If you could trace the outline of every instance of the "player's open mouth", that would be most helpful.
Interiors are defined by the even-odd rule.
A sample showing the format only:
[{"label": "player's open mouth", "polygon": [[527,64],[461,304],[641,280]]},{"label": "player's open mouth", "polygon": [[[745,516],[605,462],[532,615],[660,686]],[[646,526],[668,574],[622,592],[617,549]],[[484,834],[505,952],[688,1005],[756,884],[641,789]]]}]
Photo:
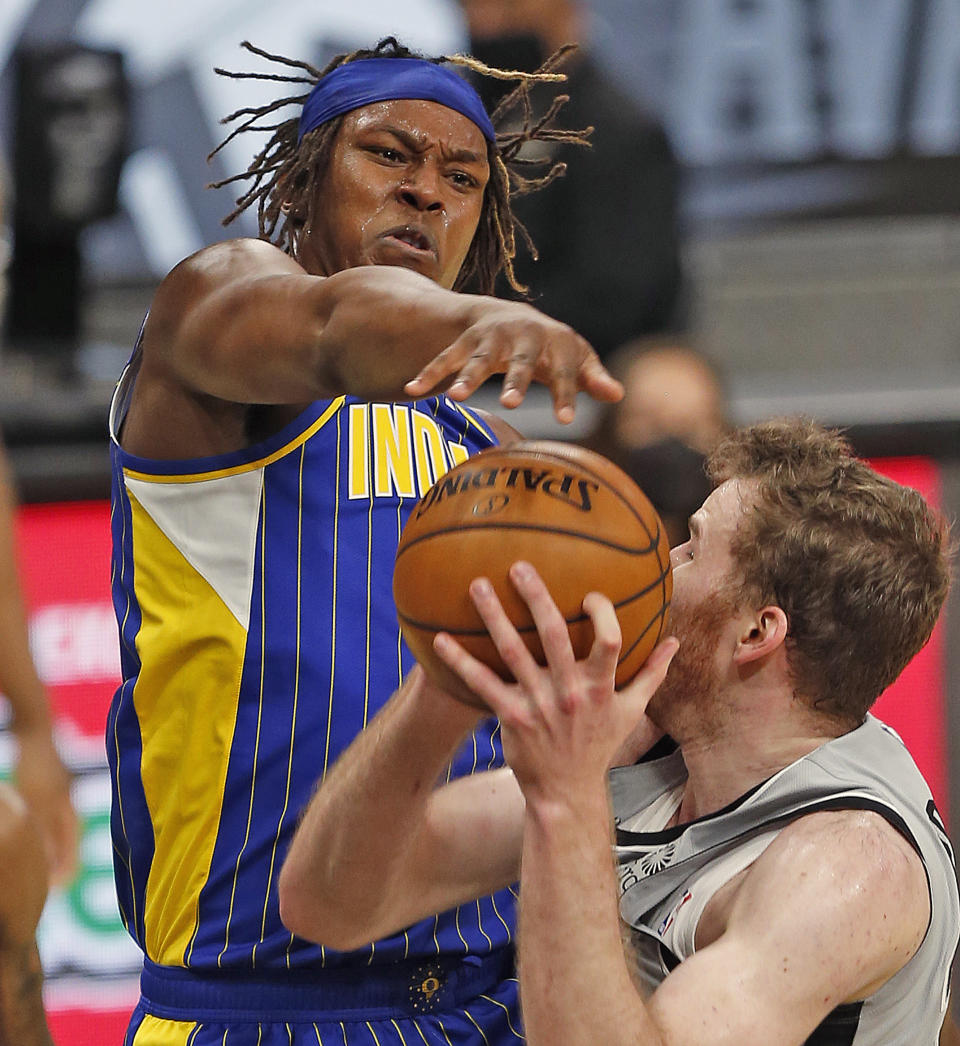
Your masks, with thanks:
[{"label": "player's open mouth", "polygon": [[406,225],[388,230],[381,235],[383,239],[402,246],[418,253],[427,253],[435,257],[438,253],[437,246],[432,236],[426,231],[414,226]]}]

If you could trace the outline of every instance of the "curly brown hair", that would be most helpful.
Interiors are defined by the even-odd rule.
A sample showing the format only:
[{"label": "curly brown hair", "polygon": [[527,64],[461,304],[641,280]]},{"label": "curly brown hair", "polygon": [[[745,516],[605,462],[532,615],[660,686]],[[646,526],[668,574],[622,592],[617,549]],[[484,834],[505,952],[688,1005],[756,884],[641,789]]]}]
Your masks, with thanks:
[{"label": "curly brown hair", "polygon": [[[490,116],[495,125],[519,108],[523,116],[518,130],[497,134],[496,144],[487,142],[490,177],[485,190],[479,226],[453,289],[493,293],[496,276],[503,271],[512,289],[523,296],[527,289],[517,279],[513,268],[518,233],[535,258],[536,250],[526,230],[513,213],[510,198],[544,187],[565,171],[565,163],[522,157],[520,151],[528,141],[547,141],[586,145],[593,129],[567,130],[555,127],[553,122],[569,96],[557,95],[544,113],[535,119],[529,90],[537,84],[563,82],[567,76],[556,71],[576,47],[569,45],[560,49],[533,73],[494,69],[464,54],[424,60],[458,66],[478,75],[517,81]],[[242,121],[208,156],[208,161],[241,132],[271,132],[271,136],[246,170],[210,184],[213,189],[243,180],[251,182],[222,223],[227,225],[256,202],[259,236],[294,254],[297,233],[304,223],[307,209],[326,173],[342,117],[335,118],[308,133],[298,144],[299,113],[278,123],[260,122],[287,106],[305,102],[308,93],[282,97],[262,106],[238,109],[220,122]],[[424,58],[388,36],[373,49],[338,55],[322,71],[305,62],[266,52],[245,41],[240,46],[262,58],[301,71],[296,75],[238,72],[216,68],[218,74],[237,79],[260,79],[314,86],[330,71],[347,62],[372,58]],[[529,176],[527,170],[547,166],[544,174]]]},{"label": "curly brown hair", "polygon": [[756,492],[734,537],[733,555],[742,573],[742,598],[779,604],[788,617],[787,659],[797,696],[848,728],[861,722],[872,704],[928,640],[948,592],[952,550],[947,522],[915,491],[882,476],[855,456],[845,436],[805,418],[768,421],[738,430],[723,440],[708,459],[708,473],[715,484],[734,478],[750,481]]}]

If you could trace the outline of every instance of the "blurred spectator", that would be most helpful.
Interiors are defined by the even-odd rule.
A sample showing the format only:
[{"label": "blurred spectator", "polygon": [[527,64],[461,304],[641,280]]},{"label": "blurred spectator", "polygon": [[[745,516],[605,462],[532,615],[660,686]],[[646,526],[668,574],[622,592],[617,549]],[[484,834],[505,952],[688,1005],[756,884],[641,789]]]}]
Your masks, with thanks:
[{"label": "blurred spectator", "polygon": [[[10,711],[9,728],[16,743],[15,781],[19,790],[36,818],[46,846],[52,883],[63,884],[72,878],[76,869],[78,842],[78,821],[71,802],[69,775],[54,745],[52,716],[45,688],[37,673],[29,646],[27,625],[16,561],[14,518],[16,503],[13,481],[0,433],[0,694],[6,698]],[[0,263],[0,331],[3,327],[3,307],[6,285],[5,273]],[[0,232],[4,229],[4,183],[0,172]]]},{"label": "blurred spectator", "polygon": [[688,538],[687,520],[712,489],[703,469],[705,457],[728,427],[726,399],[720,374],[707,358],[681,339],[650,338],[633,340],[622,346],[606,360],[610,371],[625,385],[625,396],[618,404],[605,408],[592,434],[584,442],[615,462],[637,481],[660,513],[673,547]]},{"label": "blurred spectator", "polygon": [[72,878],[77,862],[77,818],[70,799],[70,776],[61,760],[54,743],[51,712],[45,688],[37,673],[29,648],[26,619],[17,572],[13,530],[15,501],[12,483],[3,447],[0,442],[0,691],[7,699],[11,710],[10,729],[16,742],[15,783],[36,818],[47,847],[52,881],[60,885]]},{"label": "blurred spectator", "polygon": [[[665,130],[615,84],[601,64],[582,43],[588,34],[588,15],[580,0],[460,0],[468,25],[471,52],[479,59],[497,67],[531,70],[565,43],[581,42],[580,48],[562,69],[568,74],[570,100],[563,110],[565,127],[595,126],[590,148],[569,151],[566,174],[543,192],[516,199],[515,211],[529,232],[540,256],[536,262],[523,255],[516,266],[521,280],[529,285],[537,307],[576,328],[603,357],[629,338],[668,329],[677,322],[680,284],[679,238],[677,224],[678,166]],[[476,85],[490,109],[506,89],[497,81],[487,80]]]},{"label": "blurred spectator", "polygon": [[31,817],[23,800],[9,785],[0,782],[0,1043],[22,1046],[52,1046],[43,1006],[42,989],[43,977],[35,932],[46,900],[48,877],[43,845],[35,820]]},{"label": "blurred spectator", "polygon": [[[11,710],[10,728],[16,743],[15,779],[21,794],[5,782],[0,782],[0,1044],[15,1043],[19,1046],[53,1046],[45,1015],[42,992],[43,972],[35,934],[51,882],[64,883],[73,876],[77,865],[78,821],[70,797],[70,777],[54,745],[51,716],[46,691],[37,673],[31,654],[16,561],[14,530],[15,497],[11,474],[0,436],[0,694],[5,695]],[[0,169],[0,327],[2,331],[6,287],[5,256],[4,170]]]}]

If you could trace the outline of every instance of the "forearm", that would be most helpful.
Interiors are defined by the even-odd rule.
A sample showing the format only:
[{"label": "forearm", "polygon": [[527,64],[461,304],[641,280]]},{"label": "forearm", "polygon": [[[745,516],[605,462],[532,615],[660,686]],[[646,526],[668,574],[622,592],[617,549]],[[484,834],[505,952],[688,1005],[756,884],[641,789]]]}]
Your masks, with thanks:
[{"label": "forearm", "polygon": [[296,403],[343,394],[386,400],[405,399],[404,385],[469,326],[479,303],[492,300],[446,291],[424,277],[398,267],[366,266],[349,269],[324,278],[307,275],[290,261],[268,258],[276,267],[265,272],[251,265],[260,255],[235,261],[236,250],[172,276],[157,295],[144,346],[151,353],[169,343],[176,375],[194,390],[239,403]]},{"label": "forearm", "polygon": [[292,932],[336,948],[353,948],[408,924],[418,915],[429,883],[411,882],[411,867],[424,826],[425,811],[437,778],[464,735],[475,723],[478,714],[444,697],[447,709],[431,703],[418,678],[412,676],[373,722],[342,755],[307,807],[281,872],[279,890],[282,920]]},{"label": "forearm", "polygon": [[409,399],[403,387],[429,362],[464,333],[485,307],[496,307],[495,299],[452,292],[415,273],[393,267],[368,266],[339,272],[323,281],[327,313],[318,357],[324,370],[323,380],[336,391],[372,399]]},{"label": "forearm", "polygon": [[0,946],[0,1046],[53,1046],[45,1016],[42,995],[43,974],[36,944],[33,940],[21,944]]},{"label": "forearm", "polygon": [[595,1046],[596,1042],[612,1046],[644,1046],[662,1043],[633,984],[623,947],[617,902],[617,885],[611,853],[611,815],[605,790],[598,786],[595,794],[582,797],[575,810],[567,806],[529,803],[524,836],[519,940],[521,996],[528,1046]]}]

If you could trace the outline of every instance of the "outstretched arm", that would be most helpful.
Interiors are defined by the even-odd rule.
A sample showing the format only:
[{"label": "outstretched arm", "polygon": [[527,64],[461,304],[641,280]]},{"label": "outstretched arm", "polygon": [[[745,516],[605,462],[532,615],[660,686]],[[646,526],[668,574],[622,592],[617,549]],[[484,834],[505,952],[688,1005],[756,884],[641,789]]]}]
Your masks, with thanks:
[{"label": "outstretched arm", "polygon": [[291,932],[341,950],[353,948],[403,928],[424,917],[497,890],[517,879],[523,799],[509,770],[497,770],[466,777],[438,788],[435,782],[463,738],[476,724],[480,715],[431,686],[417,667],[389,703],[342,755],[307,807],[279,877],[281,917]]},{"label": "outstretched arm", "polygon": [[193,391],[233,403],[299,403],[346,392],[372,399],[414,398],[448,386],[452,397],[465,400],[491,374],[505,372],[503,402],[508,408],[520,404],[532,380],[550,387],[559,419],[571,420],[576,392],[582,390],[601,400],[616,401],[622,394],[622,386],[609,375],[588,343],[570,328],[521,303],[445,290],[427,278],[395,266],[358,266],[327,277],[309,276],[299,264],[272,245],[256,240],[234,240],[209,247],[181,263],[166,277],[156,294],[144,335],[145,375],[181,383]]},{"label": "outstretched arm", "polygon": [[76,867],[78,826],[70,795],[70,777],[54,745],[52,717],[46,691],[32,659],[14,547],[14,490],[5,453],[0,444],[0,691],[6,696],[11,708],[11,729],[17,743],[16,784],[38,821],[49,853],[53,882],[62,883],[72,877]]}]

